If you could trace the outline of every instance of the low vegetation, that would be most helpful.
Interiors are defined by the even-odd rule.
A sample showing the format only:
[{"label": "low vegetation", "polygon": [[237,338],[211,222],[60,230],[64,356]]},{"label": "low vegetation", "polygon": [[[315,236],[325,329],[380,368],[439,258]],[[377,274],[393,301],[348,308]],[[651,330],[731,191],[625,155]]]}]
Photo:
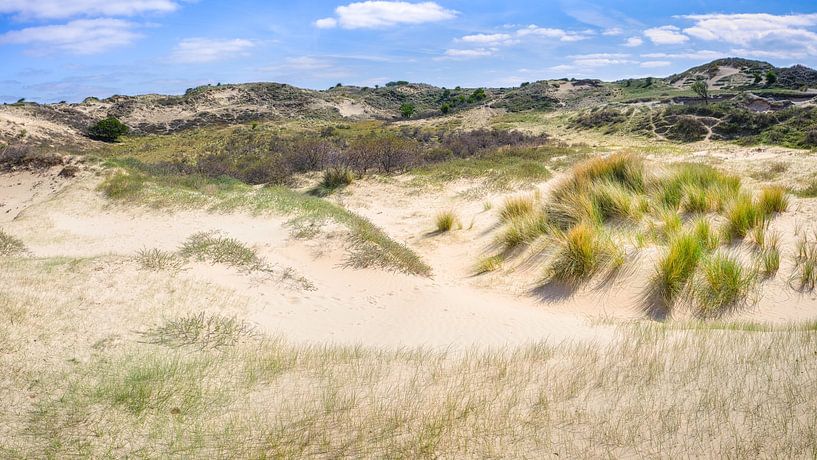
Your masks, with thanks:
[{"label": "low vegetation", "polygon": [[222,264],[250,271],[263,269],[265,264],[257,254],[255,250],[232,238],[222,236],[214,232],[200,232],[190,236],[179,249],[179,255],[182,257],[215,264]]},{"label": "low vegetation", "polygon": [[797,243],[794,259],[795,266],[791,278],[791,283],[794,288],[803,291],[812,292],[817,286],[817,235],[810,236],[804,233],[800,237]]},{"label": "low vegetation", "polygon": [[183,259],[179,257],[176,253],[153,248],[154,249],[140,249],[134,259],[142,269],[154,271],[177,270],[181,268],[183,264]]},{"label": "low vegetation", "polygon": [[23,242],[17,238],[7,233],[0,229],[0,257],[6,257],[18,255],[24,252],[26,248]]},{"label": "low vegetation", "polygon": [[459,218],[455,212],[450,210],[439,212],[435,217],[435,225],[437,233],[445,233],[453,230],[458,227],[461,227],[461,223]]},{"label": "low vegetation", "polygon": [[220,315],[208,315],[203,312],[196,314],[192,314],[165,321],[162,325],[150,329],[142,333],[143,338],[146,343],[161,345],[173,348],[192,347],[203,349],[210,348],[220,348],[234,346],[243,341],[254,338],[256,334],[254,328],[245,322],[233,317],[227,317]]},{"label": "low vegetation", "polygon": [[[646,311],[657,316],[668,316],[680,304],[695,308],[696,315],[709,317],[724,314],[743,304],[758,275],[773,276],[779,268],[779,235],[766,242],[766,230],[771,219],[788,208],[788,196],[784,189],[777,187],[763,188],[756,198],[742,189],[740,179],[702,164],[674,164],[663,170],[648,166],[638,157],[626,153],[591,159],[579,164],[540,202],[524,197],[511,198],[500,211],[501,229],[497,238],[504,250],[528,248],[526,257],[543,262],[547,280],[560,282],[576,288],[602,273],[612,273],[626,262],[629,243],[640,250],[652,245],[660,250],[653,277],[645,291],[644,302]],[[718,248],[751,235],[756,247],[753,264],[744,264],[740,259],[722,254]]]}]

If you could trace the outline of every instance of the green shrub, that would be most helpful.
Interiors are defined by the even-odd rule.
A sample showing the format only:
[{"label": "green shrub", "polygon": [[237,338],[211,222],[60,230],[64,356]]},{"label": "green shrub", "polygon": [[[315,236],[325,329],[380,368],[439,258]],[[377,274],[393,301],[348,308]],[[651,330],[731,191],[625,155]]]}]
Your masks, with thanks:
[{"label": "green shrub", "polygon": [[350,169],[343,167],[333,167],[324,171],[321,183],[321,187],[327,190],[333,190],[347,186],[354,182],[354,174]]},{"label": "green shrub", "polygon": [[129,131],[129,128],[115,117],[107,117],[88,128],[88,135],[93,139],[108,142],[116,142],[120,136],[126,135]]}]

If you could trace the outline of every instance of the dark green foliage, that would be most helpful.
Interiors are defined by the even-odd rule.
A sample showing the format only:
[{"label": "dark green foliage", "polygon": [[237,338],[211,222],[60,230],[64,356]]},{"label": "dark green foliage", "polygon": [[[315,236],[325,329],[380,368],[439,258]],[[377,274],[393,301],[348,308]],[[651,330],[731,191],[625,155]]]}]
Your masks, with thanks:
[{"label": "dark green foliage", "polygon": [[703,140],[708,132],[706,126],[699,120],[695,118],[687,116],[682,116],[677,118],[665,133],[665,136],[670,139],[685,142],[691,142]]},{"label": "dark green foliage", "polygon": [[414,114],[416,109],[414,105],[409,103],[405,103],[401,105],[400,110],[401,116],[404,118],[411,118],[413,114]]},{"label": "dark green foliage", "polygon": [[777,82],[778,78],[777,74],[772,70],[769,70],[766,74],[765,76],[767,85],[770,86],[774,85]]},{"label": "dark green foliage", "polygon": [[88,135],[93,139],[105,142],[115,142],[122,136],[129,132],[129,128],[115,117],[108,117],[91,126],[88,130]]}]

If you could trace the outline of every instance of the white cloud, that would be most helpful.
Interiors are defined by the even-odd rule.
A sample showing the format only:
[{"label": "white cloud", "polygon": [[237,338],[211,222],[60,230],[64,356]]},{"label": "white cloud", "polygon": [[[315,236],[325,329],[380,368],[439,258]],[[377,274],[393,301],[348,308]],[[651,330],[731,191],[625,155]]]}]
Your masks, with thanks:
[{"label": "white cloud", "polygon": [[670,66],[673,63],[669,61],[645,61],[640,63],[640,67],[645,68],[657,68]]},{"label": "white cloud", "polygon": [[325,18],[316,20],[314,25],[318,28],[324,29],[335,28],[337,25],[337,20],[334,18],[328,17],[330,18]]},{"label": "white cloud", "polygon": [[641,54],[641,58],[656,59],[677,59],[700,60],[711,60],[724,57],[727,57],[727,53],[709,50],[700,50],[696,51],[688,51],[676,53],[651,53]]},{"label": "white cloud", "polygon": [[517,31],[517,35],[522,37],[527,36],[537,36],[557,39],[563,42],[573,42],[588,39],[592,34],[590,31],[574,32],[556,28],[542,28],[535,25],[531,25]]},{"label": "white cloud", "polygon": [[117,19],[106,19],[85,19],[72,21],[66,24],[31,27],[8,32],[0,36],[0,44],[12,44],[28,46],[31,52],[37,54],[47,54],[55,52],[61,52],[86,55],[100,53],[111,49],[129,44],[141,36],[133,30],[137,27],[134,23]]},{"label": "white cloud", "polygon": [[219,39],[197,38],[189,38],[181,41],[175,48],[172,54],[172,58],[175,62],[186,63],[206,63],[238,57],[247,56],[249,49],[255,46],[254,42],[244,39]]},{"label": "white cloud", "polygon": [[477,49],[450,49],[446,50],[445,56],[449,58],[453,58],[464,59],[484,57],[491,56],[496,52],[492,49],[482,48]]},{"label": "white cloud", "polygon": [[383,28],[403,24],[417,24],[442,21],[452,19],[458,15],[456,11],[446,9],[434,2],[413,3],[402,1],[363,1],[337,7],[335,11],[337,18],[322,18],[315,22],[315,26],[321,28],[330,28],[339,26],[346,29],[375,28]]},{"label": "white cloud", "polygon": [[614,28],[609,28],[604,30],[601,35],[608,36],[616,36],[623,35],[624,33],[623,29],[616,27],[612,27]]},{"label": "white cloud", "polygon": [[495,46],[502,45],[512,45],[520,42],[514,39],[512,35],[501,33],[496,34],[476,34],[463,36],[460,40],[461,42]]},{"label": "white cloud", "polygon": [[0,14],[13,14],[23,18],[55,19],[68,18],[79,16],[131,16],[146,13],[163,13],[175,11],[178,7],[177,2],[170,0],[0,0]]},{"label": "white cloud", "polygon": [[639,37],[631,37],[627,39],[623,45],[627,47],[637,47],[642,45],[644,40]]},{"label": "white cloud", "polygon": [[661,45],[681,44],[689,40],[689,37],[681,33],[678,27],[668,25],[666,26],[651,28],[644,31],[644,35],[651,40],[654,44]]},{"label": "white cloud", "polygon": [[593,54],[587,54],[570,56],[573,60],[573,66],[584,68],[603,67],[601,66],[628,64],[635,64],[638,62],[631,59],[629,54],[611,53],[595,53]]},{"label": "white cloud", "polygon": [[752,45],[785,49],[796,48],[799,52],[810,55],[817,55],[817,33],[808,29],[817,26],[817,14],[774,15],[770,14],[707,14],[682,16],[682,18],[694,21],[695,25],[683,30],[686,34],[702,40],[723,42],[748,47]]}]

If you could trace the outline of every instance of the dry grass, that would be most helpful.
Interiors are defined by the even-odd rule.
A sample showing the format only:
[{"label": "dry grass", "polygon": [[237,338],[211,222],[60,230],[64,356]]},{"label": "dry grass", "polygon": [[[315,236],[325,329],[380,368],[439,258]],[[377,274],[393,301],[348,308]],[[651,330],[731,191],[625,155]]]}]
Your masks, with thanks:
[{"label": "dry grass", "polygon": [[504,259],[500,256],[488,256],[490,257],[485,257],[479,260],[474,269],[476,275],[492,272],[501,269]]},{"label": "dry grass", "polygon": [[503,222],[507,222],[527,215],[533,212],[536,206],[536,199],[531,196],[517,196],[506,199],[500,211],[500,217]]},{"label": "dry grass", "polygon": [[445,233],[457,228],[463,227],[459,218],[456,213],[452,210],[449,210],[440,212],[436,215],[434,220],[437,233]]},{"label": "dry grass", "polygon": [[246,270],[260,270],[264,264],[253,249],[232,238],[222,236],[214,232],[199,232],[189,237],[179,250],[179,256],[186,258],[192,258],[199,261],[204,261],[216,264],[222,264]]},{"label": "dry grass", "polygon": [[145,270],[157,271],[170,270],[179,270],[185,262],[173,252],[166,251],[155,249],[140,249],[134,258],[138,265]]},{"label": "dry grass", "polygon": [[[17,259],[0,266],[0,283],[6,287],[0,300],[3,317],[14,319],[0,322],[0,365],[5,370],[0,392],[0,458],[142,457],[205,458],[504,458],[558,456],[562,458],[631,457],[709,457],[712,453],[735,458],[794,458],[817,453],[817,394],[814,325],[771,330],[743,324],[691,327],[622,325],[609,341],[541,344],[498,350],[382,350],[359,347],[293,345],[254,334],[216,346],[200,346],[201,331],[243,329],[205,326],[211,317],[218,325],[231,316],[189,314],[218,303],[227,308],[231,297],[208,286],[182,284],[159,273],[138,272],[138,279],[115,272],[119,262]],[[134,284],[129,296],[112,297],[113,302],[88,302],[88,286],[113,279]],[[172,342],[144,343],[144,336],[133,331],[158,322]],[[156,321],[166,314],[183,320]],[[88,322],[89,313],[106,321]]]},{"label": "dry grass", "polygon": [[163,345],[174,348],[189,346],[204,348],[217,348],[236,345],[243,340],[254,337],[255,333],[253,328],[248,324],[234,317],[228,317],[220,315],[209,315],[202,312],[196,314],[192,314],[166,321],[162,325],[145,331],[142,335],[147,343]]},{"label": "dry grass", "polygon": [[796,252],[794,259],[794,269],[791,275],[790,283],[796,289],[802,291],[813,291],[817,285],[817,234],[810,236],[804,233],[800,237],[797,243]]}]

